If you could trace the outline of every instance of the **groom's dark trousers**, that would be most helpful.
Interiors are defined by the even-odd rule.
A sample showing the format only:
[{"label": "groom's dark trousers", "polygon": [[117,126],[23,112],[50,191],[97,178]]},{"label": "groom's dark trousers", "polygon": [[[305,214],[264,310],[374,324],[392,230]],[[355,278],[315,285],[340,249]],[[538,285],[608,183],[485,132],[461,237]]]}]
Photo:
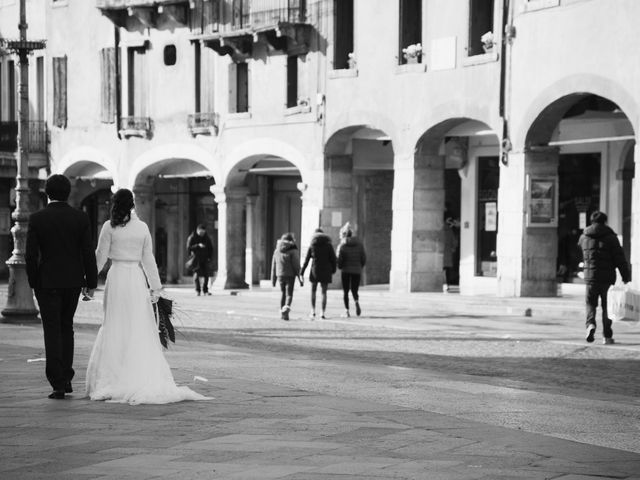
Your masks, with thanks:
[{"label": "groom's dark trousers", "polygon": [[63,391],[74,375],[73,365],[74,343],[73,320],[82,287],[95,289],[97,285],[97,269],[89,219],[85,213],[70,206],[65,202],[52,202],[43,209],[30,215],[25,256],[29,284],[34,289],[40,310],[43,326],[46,357],[46,376],[54,390]]}]

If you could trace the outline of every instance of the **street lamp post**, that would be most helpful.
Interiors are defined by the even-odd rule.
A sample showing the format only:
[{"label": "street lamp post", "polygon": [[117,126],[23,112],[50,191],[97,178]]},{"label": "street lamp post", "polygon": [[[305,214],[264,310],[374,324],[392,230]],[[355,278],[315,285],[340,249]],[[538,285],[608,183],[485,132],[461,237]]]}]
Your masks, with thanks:
[{"label": "street lamp post", "polygon": [[14,248],[11,256],[6,262],[9,269],[9,280],[7,304],[1,313],[5,317],[18,317],[23,319],[36,318],[38,311],[34,303],[32,292],[27,280],[25,256],[29,212],[28,155],[29,125],[29,99],[28,56],[32,51],[44,48],[44,41],[27,41],[27,29],[25,0],[20,0],[20,6],[19,41],[5,41],[5,48],[19,56],[19,84],[18,129],[16,166],[17,170],[16,179],[16,208],[12,214],[15,224],[11,230],[14,242]]}]

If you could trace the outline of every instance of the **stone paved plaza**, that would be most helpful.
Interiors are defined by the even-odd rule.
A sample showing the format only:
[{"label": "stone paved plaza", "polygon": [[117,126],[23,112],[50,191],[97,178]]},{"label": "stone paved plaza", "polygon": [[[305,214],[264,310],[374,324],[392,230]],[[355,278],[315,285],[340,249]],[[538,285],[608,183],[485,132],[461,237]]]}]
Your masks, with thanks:
[{"label": "stone paved plaza", "polygon": [[[406,349],[407,334],[417,335],[440,355],[458,361],[485,342],[521,355],[518,345],[538,345],[537,359],[555,359],[582,346],[582,318],[566,321],[562,317],[582,314],[581,298],[500,300],[439,295],[405,295],[400,299],[385,292],[365,291],[362,299],[368,310],[361,318],[310,322],[306,317],[307,290],[297,290],[292,321],[287,324],[277,319],[275,292],[217,292],[211,297],[196,298],[185,288],[168,288],[184,312],[178,344],[167,353],[176,380],[214,398],[208,401],[155,406],[130,406],[88,401],[83,395],[84,372],[100,315],[100,297],[80,307],[76,332],[76,376],[73,396],[61,402],[46,399],[49,389],[44,378],[42,335],[40,325],[0,324],[0,479],[312,479],[607,479],[640,479],[640,432],[639,398],[622,387],[587,391],[584,385],[553,385],[529,378],[526,383],[478,379],[484,372],[443,374],[431,369],[369,364],[366,355],[354,362],[344,355],[304,355],[307,342],[328,342],[333,337],[350,342],[345,349],[377,352],[392,359],[396,349]],[[614,351],[598,344],[588,348],[589,361],[605,360],[633,371],[640,358],[640,328],[617,328],[620,343]],[[491,415],[511,409],[512,419],[516,419],[524,397],[537,398],[538,406],[531,401],[532,420],[509,423],[496,420]],[[617,425],[602,424],[603,442],[586,430],[590,415],[608,414],[621,416]],[[535,421],[556,417],[559,411],[569,416],[563,432],[536,433]],[[230,337],[269,337],[274,343],[268,348],[231,345]],[[358,332],[377,332],[377,341],[371,337],[355,346]],[[545,396],[553,396],[562,406],[544,403]],[[338,304],[338,292],[330,292],[330,303]],[[470,335],[479,340],[466,344],[460,340]],[[502,344],[495,339],[517,339]]]}]

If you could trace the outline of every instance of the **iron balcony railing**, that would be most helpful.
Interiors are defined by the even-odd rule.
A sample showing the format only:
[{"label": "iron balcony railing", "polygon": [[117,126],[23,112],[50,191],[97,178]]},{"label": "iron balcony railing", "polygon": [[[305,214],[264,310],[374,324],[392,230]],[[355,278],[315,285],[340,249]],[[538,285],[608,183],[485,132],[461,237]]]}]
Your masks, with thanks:
[{"label": "iron balcony railing", "polygon": [[193,0],[191,14],[191,29],[193,33],[206,35],[218,32],[226,32],[238,30],[258,30],[284,23],[298,24],[307,22],[306,0]]},{"label": "iron balcony railing", "polygon": [[[47,126],[45,121],[28,121],[28,137],[26,146],[28,152],[37,153],[47,153]],[[18,121],[4,121],[0,123],[0,151],[7,152],[15,152],[18,148]]]},{"label": "iron balcony railing", "polygon": [[216,135],[218,134],[219,116],[217,113],[203,112],[192,114],[188,114],[188,126],[190,133],[194,136],[199,134]]},{"label": "iron balcony railing", "polygon": [[150,7],[169,4],[189,3],[189,0],[118,0],[96,0],[96,7],[100,9],[122,9],[140,7]]}]

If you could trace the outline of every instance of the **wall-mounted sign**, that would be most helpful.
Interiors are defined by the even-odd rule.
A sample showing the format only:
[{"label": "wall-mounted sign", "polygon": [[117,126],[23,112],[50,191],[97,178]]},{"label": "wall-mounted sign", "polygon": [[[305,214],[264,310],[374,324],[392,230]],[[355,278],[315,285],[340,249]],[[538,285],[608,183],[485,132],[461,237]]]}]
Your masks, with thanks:
[{"label": "wall-mounted sign", "polygon": [[556,227],[558,219],[557,217],[558,181],[556,177],[548,176],[530,176],[529,180],[528,197],[528,221],[527,226],[532,227]]}]

